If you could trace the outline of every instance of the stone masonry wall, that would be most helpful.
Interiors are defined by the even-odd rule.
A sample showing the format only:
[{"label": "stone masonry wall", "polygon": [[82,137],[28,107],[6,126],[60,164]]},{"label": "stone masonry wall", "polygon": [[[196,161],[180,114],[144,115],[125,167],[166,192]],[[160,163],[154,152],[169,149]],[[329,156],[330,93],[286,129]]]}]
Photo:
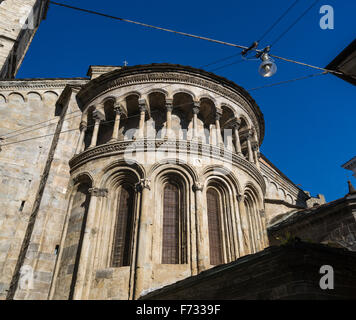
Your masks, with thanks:
[{"label": "stone masonry wall", "polygon": [[0,2],[0,78],[13,78],[17,71],[37,30],[39,24],[46,12],[47,0],[5,0]]},{"label": "stone masonry wall", "polygon": [[[56,108],[56,102],[66,83],[71,81],[64,81],[48,80],[38,82],[34,81],[0,81],[0,113],[5,120],[0,122],[0,135],[3,139],[0,154],[0,210],[0,299],[5,299],[8,293],[9,287],[12,280],[28,225],[29,220],[33,212],[39,188],[43,180],[43,175],[53,138],[53,134],[57,128],[59,117]],[[47,183],[58,184],[57,193],[45,194],[42,200],[46,202],[51,201],[58,207],[59,203],[58,194],[65,195],[67,185],[59,182],[64,179],[60,176],[50,177]],[[53,162],[61,172],[62,176],[69,175],[69,168],[63,167],[62,158],[65,163],[72,155],[73,142],[69,142],[67,136],[67,151],[57,155]],[[38,249],[38,242],[29,246],[30,251]],[[69,129],[70,122],[64,124],[63,129]],[[43,261],[39,264],[48,265],[49,261]],[[46,278],[46,274],[38,274],[39,277]],[[42,230],[35,230],[36,234],[41,234]],[[43,123],[34,127],[30,126],[41,122]],[[45,136],[39,139],[32,139],[41,136]]]}]

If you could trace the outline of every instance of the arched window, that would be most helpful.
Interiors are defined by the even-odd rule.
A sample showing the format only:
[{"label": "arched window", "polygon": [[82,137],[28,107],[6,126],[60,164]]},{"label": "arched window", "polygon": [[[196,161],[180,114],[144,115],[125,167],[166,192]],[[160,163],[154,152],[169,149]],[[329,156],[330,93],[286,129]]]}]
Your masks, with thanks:
[{"label": "arched window", "polygon": [[222,236],[221,221],[220,223],[221,216],[220,201],[218,192],[212,188],[207,189],[207,202],[208,222],[209,238],[210,260],[210,265],[217,265],[223,263],[222,240]]},{"label": "arched window", "polygon": [[134,203],[134,191],[132,187],[124,185],[121,188],[118,200],[117,218],[116,220],[113,251],[112,266],[114,267],[129,266],[131,262],[131,251],[133,239],[132,238],[133,231]]},{"label": "arched window", "polygon": [[257,200],[254,194],[247,193],[245,197],[245,207],[249,225],[250,245],[252,252],[257,252],[262,249],[264,245],[263,242],[263,226],[259,212],[258,207]]},{"label": "arched window", "polygon": [[163,227],[162,250],[162,264],[173,264],[186,263],[186,232],[184,212],[183,193],[182,187],[171,180],[164,185],[163,200]]}]

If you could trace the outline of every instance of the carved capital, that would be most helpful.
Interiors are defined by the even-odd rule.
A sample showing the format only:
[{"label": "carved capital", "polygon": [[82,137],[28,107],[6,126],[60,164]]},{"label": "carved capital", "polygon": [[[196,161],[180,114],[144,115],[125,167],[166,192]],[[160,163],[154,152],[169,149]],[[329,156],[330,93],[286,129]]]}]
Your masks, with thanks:
[{"label": "carved capital", "polygon": [[193,101],[193,106],[192,110],[193,114],[198,114],[200,110],[200,101]]},{"label": "carved capital", "polygon": [[258,142],[254,140],[254,142],[253,140],[251,145],[253,150],[253,151],[257,151],[257,153],[259,149],[259,145]]},{"label": "carved capital", "polygon": [[239,129],[241,124],[241,120],[236,118],[237,119],[235,119],[231,122],[231,126],[232,128],[237,130]]},{"label": "carved capital", "polygon": [[244,202],[245,199],[245,195],[239,194],[237,196],[237,200],[240,202]]},{"label": "carved capital", "polygon": [[141,100],[140,98],[138,102],[139,106],[140,112],[146,112],[147,110],[147,103],[145,99],[141,98]]},{"label": "carved capital", "polygon": [[251,141],[252,137],[253,139],[254,133],[253,129],[249,129],[247,130],[244,132],[243,132],[242,136],[247,139]]},{"label": "carved capital", "polygon": [[170,112],[174,111],[173,110],[173,99],[166,99],[166,110]]},{"label": "carved capital", "polygon": [[97,188],[93,187],[95,188],[89,188],[89,190],[88,190],[91,195],[91,196],[100,197],[107,197],[108,193],[108,189],[104,188]]},{"label": "carved capital", "polygon": [[85,121],[81,121],[80,124],[79,128],[80,130],[81,131],[85,131],[87,128],[87,122]]},{"label": "carved capital", "polygon": [[98,109],[97,109],[93,111],[93,117],[95,121],[101,121],[105,119],[105,118],[104,114],[99,111],[100,110],[97,110],[101,108],[99,105]]},{"label": "carved capital", "polygon": [[147,179],[141,179],[136,185],[136,189],[138,192],[142,192],[144,188],[148,188],[146,189],[151,190],[150,188],[151,180],[146,178]]},{"label": "carved capital", "polygon": [[203,183],[202,183],[199,181],[197,181],[193,186],[193,190],[194,192],[198,191],[202,191],[204,186]]},{"label": "carved capital", "polygon": [[119,115],[121,116],[123,113],[123,106],[119,103],[115,105],[114,108],[114,112]]},{"label": "carved capital", "polygon": [[215,118],[216,121],[220,121],[220,120],[222,116],[222,110],[218,109],[216,109]]}]

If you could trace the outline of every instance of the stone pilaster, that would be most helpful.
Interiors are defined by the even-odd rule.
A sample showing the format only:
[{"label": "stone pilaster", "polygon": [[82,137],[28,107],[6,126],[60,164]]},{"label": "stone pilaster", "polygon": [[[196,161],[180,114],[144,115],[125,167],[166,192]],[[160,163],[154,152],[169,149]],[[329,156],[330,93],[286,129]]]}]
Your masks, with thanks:
[{"label": "stone pilaster", "polygon": [[243,235],[243,243],[241,255],[245,255],[250,253],[252,252],[250,246],[250,238],[249,234],[250,234],[249,228],[250,228],[244,201],[245,201],[245,196],[243,195],[238,195],[237,198],[239,210],[241,225],[241,227]]},{"label": "stone pilaster", "polygon": [[91,195],[89,207],[87,215],[87,219],[79,261],[77,274],[77,278],[74,289],[73,296],[73,300],[85,300],[89,299],[90,290],[90,286],[91,272],[90,267],[94,258],[95,237],[97,233],[96,225],[95,221],[100,211],[99,202],[100,198],[107,197],[108,190],[94,187],[88,190]]},{"label": "stone pilaster", "polygon": [[[139,183],[136,186],[137,191],[141,193],[141,197],[140,214],[138,221],[138,230],[136,252],[136,266],[135,270],[134,283],[133,297],[136,301],[139,298],[143,290],[147,289],[145,286],[146,280],[150,275],[150,268],[152,268],[152,263],[150,258],[152,233],[152,221],[150,218],[151,202],[150,195],[151,197],[150,188],[151,179],[141,179]],[[146,267],[148,265],[151,267]]]},{"label": "stone pilaster", "polygon": [[199,273],[209,268],[210,264],[209,243],[208,224],[207,217],[204,213],[203,196],[203,184],[197,181],[193,187],[193,191],[195,192],[195,202],[196,220],[197,254],[197,258],[198,262],[197,265],[198,269],[198,273]]}]

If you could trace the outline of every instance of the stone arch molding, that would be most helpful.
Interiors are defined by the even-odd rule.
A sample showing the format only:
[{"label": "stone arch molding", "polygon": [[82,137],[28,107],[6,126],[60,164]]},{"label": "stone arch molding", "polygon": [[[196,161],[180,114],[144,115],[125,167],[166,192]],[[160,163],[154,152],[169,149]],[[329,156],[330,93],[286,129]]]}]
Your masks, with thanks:
[{"label": "stone arch molding", "polygon": [[217,165],[210,165],[205,168],[202,174],[204,178],[205,184],[205,188],[207,185],[209,180],[216,178],[222,179],[221,180],[225,183],[234,189],[236,189],[236,190],[239,195],[242,191],[241,185],[240,184],[234,173],[230,170],[221,165],[215,166]]},{"label": "stone arch molding", "polygon": [[256,185],[251,182],[247,182],[244,187],[244,194],[248,194],[247,193],[253,196],[257,201],[257,204],[258,202],[260,208],[263,208],[264,206],[263,198],[264,200],[263,191],[261,189],[262,193],[260,192],[256,186]]},{"label": "stone arch molding", "polygon": [[0,95],[0,104],[4,103],[8,103],[7,102],[6,96],[5,96],[1,94]]},{"label": "stone arch molding", "polygon": [[166,159],[158,162],[151,167],[148,173],[148,177],[154,179],[160,175],[164,172],[168,172],[171,170],[175,170],[176,172],[180,172],[190,181],[194,184],[198,182],[199,180],[197,171],[191,166],[187,163],[181,160],[178,163],[176,159]]},{"label": "stone arch molding", "polygon": [[137,162],[133,160],[131,164],[128,164],[125,160],[121,159],[111,163],[104,168],[98,176],[95,181],[96,185],[100,188],[105,188],[111,184],[114,180],[120,173],[120,172],[125,170],[132,173],[133,175],[137,177],[137,182],[138,182],[147,178],[146,171],[143,166]]}]

